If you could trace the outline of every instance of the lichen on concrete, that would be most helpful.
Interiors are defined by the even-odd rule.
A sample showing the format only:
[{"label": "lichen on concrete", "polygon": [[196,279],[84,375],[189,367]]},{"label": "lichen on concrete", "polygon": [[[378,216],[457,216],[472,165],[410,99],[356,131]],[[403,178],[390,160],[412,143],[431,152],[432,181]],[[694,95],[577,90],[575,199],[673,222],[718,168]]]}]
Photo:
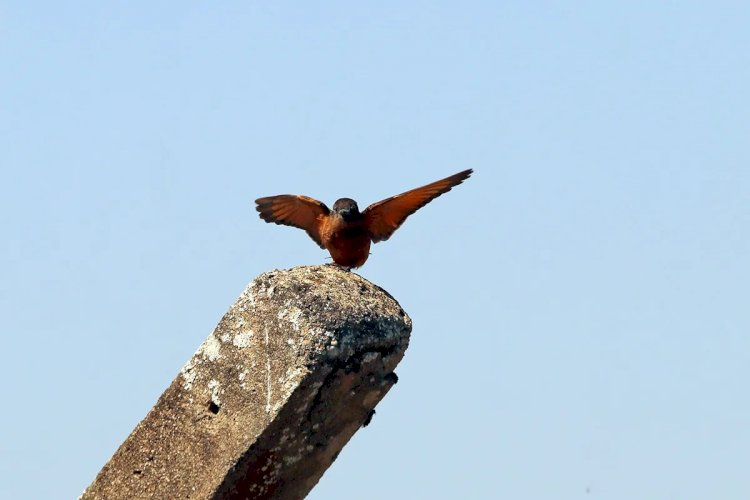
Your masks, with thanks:
[{"label": "lichen on concrete", "polygon": [[244,290],[213,332],[183,368],[143,421],[138,425],[84,493],[82,498],[302,498],[308,493],[356,430],[367,420],[374,407],[397,380],[393,372],[408,346],[411,321],[394,299],[383,290],[355,274],[330,266],[313,266],[263,273]]}]

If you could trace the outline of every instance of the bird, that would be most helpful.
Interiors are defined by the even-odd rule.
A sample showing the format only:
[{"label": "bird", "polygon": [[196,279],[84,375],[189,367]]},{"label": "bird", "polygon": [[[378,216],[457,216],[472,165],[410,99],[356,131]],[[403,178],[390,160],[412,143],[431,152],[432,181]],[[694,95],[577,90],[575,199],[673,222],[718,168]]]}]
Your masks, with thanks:
[{"label": "bird", "polygon": [[269,223],[292,226],[304,230],[316,244],[328,251],[335,264],[347,270],[360,267],[368,260],[371,243],[376,243],[388,240],[410,215],[437,197],[447,192],[470,177],[474,170],[468,169],[445,178],[385,199],[368,206],[364,211],[360,212],[356,201],[350,198],[339,198],[330,209],[322,202],[308,196],[286,194],[259,198],[254,201],[260,218]]}]

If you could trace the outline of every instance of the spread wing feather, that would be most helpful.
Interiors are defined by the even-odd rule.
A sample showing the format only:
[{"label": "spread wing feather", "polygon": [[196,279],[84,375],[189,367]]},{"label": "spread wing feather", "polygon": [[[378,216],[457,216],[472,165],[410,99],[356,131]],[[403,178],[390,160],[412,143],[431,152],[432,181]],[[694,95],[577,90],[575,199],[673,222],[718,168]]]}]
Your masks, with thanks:
[{"label": "spread wing feather", "polygon": [[255,200],[260,217],[267,222],[291,226],[303,229],[321,248],[325,248],[322,242],[320,232],[320,222],[322,218],[328,215],[330,211],[324,203],[309,197],[301,195],[279,195],[260,198]]},{"label": "spread wing feather", "polygon": [[389,239],[394,232],[398,229],[408,216],[437,197],[449,191],[455,186],[461,183],[473,173],[471,168],[446,178],[375,203],[367,207],[363,213],[365,226],[368,230],[372,240],[375,243]]}]

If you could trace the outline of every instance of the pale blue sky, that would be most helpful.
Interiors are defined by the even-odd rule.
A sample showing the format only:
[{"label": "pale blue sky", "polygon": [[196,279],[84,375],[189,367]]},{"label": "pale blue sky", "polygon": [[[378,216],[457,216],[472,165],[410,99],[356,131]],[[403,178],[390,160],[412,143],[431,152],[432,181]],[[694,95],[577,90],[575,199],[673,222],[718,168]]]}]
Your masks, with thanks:
[{"label": "pale blue sky", "polygon": [[360,274],[391,291],[415,321],[411,345],[398,370],[400,382],[379,406],[372,425],[358,433],[314,491],[310,499],[456,498],[573,499],[750,499],[750,261],[750,4],[742,2],[5,2],[0,7],[0,270],[0,314],[5,402],[0,418],[0,498],[72,498],[79,494],[147,411],[249,281],[265,270],[325,262],[326,255],[301,232],[258,220],[251,201],[266,194],[303,193],[331,203],[340,196],[354,197],[363,205],[470,167],[475,177],[414,215],[390,241],[378,245]]}]

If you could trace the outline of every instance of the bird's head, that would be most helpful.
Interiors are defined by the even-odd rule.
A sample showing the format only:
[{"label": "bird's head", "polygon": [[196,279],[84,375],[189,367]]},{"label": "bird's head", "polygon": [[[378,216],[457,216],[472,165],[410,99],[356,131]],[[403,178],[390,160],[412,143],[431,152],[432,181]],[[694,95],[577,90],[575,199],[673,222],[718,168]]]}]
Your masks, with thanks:
[{"label": "bird's head", "polygon": [[360,216],[360,213],[357,204],[353,199],[345,198],[341,198],[336,201],[333,206],[333,212],[340,215],[345,221],[350,221],[354,220]]}]

